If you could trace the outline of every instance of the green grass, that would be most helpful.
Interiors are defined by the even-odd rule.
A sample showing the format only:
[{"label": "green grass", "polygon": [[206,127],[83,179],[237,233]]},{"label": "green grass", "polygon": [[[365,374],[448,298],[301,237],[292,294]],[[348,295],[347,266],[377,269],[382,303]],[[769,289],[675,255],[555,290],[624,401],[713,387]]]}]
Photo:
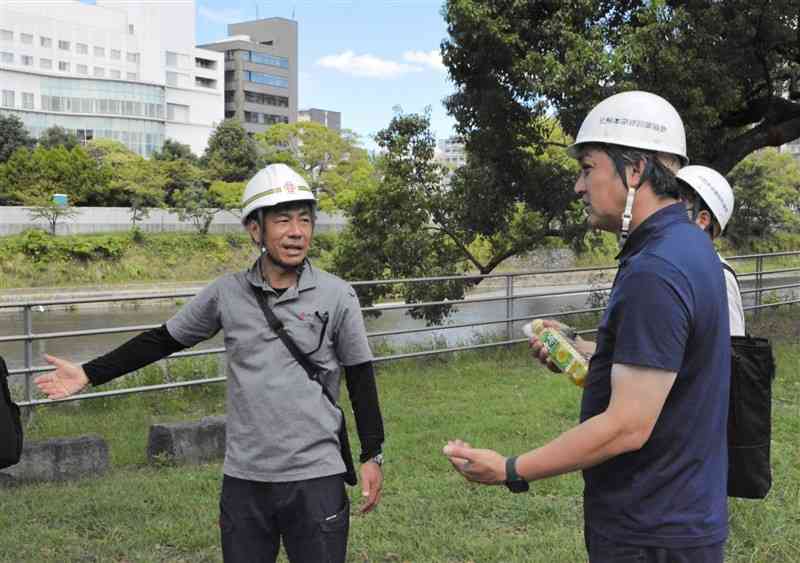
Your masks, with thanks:
[{"label": "green grass", "polygon": [[[387,436],[384,497],[376,513],[352,518],[349,561],[367,562],[585,562],[582,529],[581,478],[577,473],[536,483],[528,495],[510,495],[504,488],[471,486],[454,473],[440,452],[447,439],[459,438],[509,454],[522,452],[541,444],[575,424],[581,392],[563,378],[544,371],[528,357],[524,346],[508,350],[469,352],[443,358],[398,362],[380,367],[379,384]],[[66,484],[42,484],[0,491],[1,560],[48,562],[79,561],[219,561],[217,518],[221,464],[192,467],[147,467],[144,450],[150,423],[195,418],[223,412],[223,385],[210,386],[38,408],[29,428],[29,439],[97,432],[109,441],[113,467],[105,477]],[[795,562],[800,560],[800,383],[799,307],[762,315],[750,324],[754,333],[772,336],[779,368],[774,388],[773,466],[775,482],[768,498],[762,501],[731,500],[727,562]],[[182,362],[170,371],[174,379],[188,379],[211,367]],[[158,380],[160,374],[149,368],[122,385],[137,385]],[[354,502],[358,502],[359,490],[350,489]]]}]

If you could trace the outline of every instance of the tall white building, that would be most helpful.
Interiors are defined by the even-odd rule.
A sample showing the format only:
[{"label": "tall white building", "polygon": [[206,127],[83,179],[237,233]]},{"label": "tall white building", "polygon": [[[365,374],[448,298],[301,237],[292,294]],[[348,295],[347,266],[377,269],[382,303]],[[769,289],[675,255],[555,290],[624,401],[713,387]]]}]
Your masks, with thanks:
[{"label": "tall white building", "polygon": [[435,152],[434,159],[453,168],[457,168],[466,164],[466,153],[464,143],[457,137],[452,137],[438,140]]},{"label": "tall white building", "polygon": [[196,154],[202,154],[214,126],[224,118],[224,54],[195,48],[195,0],[97,0],[94,6],[75,0],[1,0],[0,5],[0,113],[17,114],[35,137],[50,126],[58,125],[76,134],[81,142],[97,138],[108,138],[120,141],[139,154],[146,156],[161,148],[165,139],[169,138],[189,145]]}]

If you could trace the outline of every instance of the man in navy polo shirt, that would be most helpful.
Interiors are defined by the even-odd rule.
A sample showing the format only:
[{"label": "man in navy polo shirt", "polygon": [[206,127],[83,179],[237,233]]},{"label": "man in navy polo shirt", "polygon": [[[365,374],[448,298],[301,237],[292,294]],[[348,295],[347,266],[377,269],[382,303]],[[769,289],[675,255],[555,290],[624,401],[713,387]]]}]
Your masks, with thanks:
[{"label": "man in navy polo shirt", "polygon": [[[673,173],[686,159],[683,123],[674,108],[664,99],[646,92],[627,92],[605,99],[588,114],[571,149],[582,168],[574,189],[585,202],[592,227],[620,233],[619,267],[607,308],[598,329],[596,346],[581,341],[582,351],[592,354],[581,405],[581,424],[542,447],[510,459],[490,450],[474,449],[457,439],[443,448],[455,468],[470,480],[490,484],[507,483],[513,491],[519,484],[580,469],[584,476],[585,540],[591,563],[626,561],[723,562],[727,530],[727,460],[726,429],[730,365],[730,345],[725,284],[719,261],[708,237],[688,220]],[[540,360],[549,361],[536,338],[530,342]]]}]

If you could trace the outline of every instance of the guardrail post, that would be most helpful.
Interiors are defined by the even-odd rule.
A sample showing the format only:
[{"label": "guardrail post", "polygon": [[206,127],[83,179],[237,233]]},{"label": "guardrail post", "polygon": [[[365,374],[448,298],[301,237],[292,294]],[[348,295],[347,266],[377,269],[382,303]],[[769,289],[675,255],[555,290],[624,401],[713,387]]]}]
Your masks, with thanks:
[{"label": "guardrail post", "polygon": [[754,311],[754,316],[758,317],[760,312],[760,307],[762,303],[762,295],[763,291],[762,287],[763,283],[763,256],[759,255],[756,259],[756,294],[755,292],[756,300],[756,307]]},{"label": "guardrail post", "polygon": [[28,402],[32,400],[32,394],[31,381],[33,362],[32,317],[32,307],[29,305],[24,305],[23,312],[25,331],[24,357],[25,365],[25,376],[24,387],[25,397]]},{"label": "guardrail post", "polygon": [[513,321],[514,313],[513,298],[514,292],[513,279],[513,275],[510,274],[506,276],[506,317],[507,321],[506,326],[506,339],[510,341],[513,337]]}]

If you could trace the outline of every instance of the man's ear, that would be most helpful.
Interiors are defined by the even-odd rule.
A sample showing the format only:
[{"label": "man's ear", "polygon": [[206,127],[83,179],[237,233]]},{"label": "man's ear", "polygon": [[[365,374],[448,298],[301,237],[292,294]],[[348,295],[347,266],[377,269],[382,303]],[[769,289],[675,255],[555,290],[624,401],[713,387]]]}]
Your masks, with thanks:
[{"label": "man's ear", "polygon": [[252,220],[247,223],[246,228],[250,235],[251,239],[255,244],[260,245],[261,243],[261,228],[257,220]]},{"label": "man's ear", "polygon": [[638,188],[642,182],[642,178],[646,165],[646,160],[643,158],[638,161],[627,166],[626,167],[626,172],[628,175],[628,186]]},{"label": "man's ear", "polygon": [[709,228],[710,227],[713,229],[714,222],[713,217],[709,211],[704,209],[705,210],[700,211],[695,219],[695,223],[705,231],[709,231],[713,233]]}]

